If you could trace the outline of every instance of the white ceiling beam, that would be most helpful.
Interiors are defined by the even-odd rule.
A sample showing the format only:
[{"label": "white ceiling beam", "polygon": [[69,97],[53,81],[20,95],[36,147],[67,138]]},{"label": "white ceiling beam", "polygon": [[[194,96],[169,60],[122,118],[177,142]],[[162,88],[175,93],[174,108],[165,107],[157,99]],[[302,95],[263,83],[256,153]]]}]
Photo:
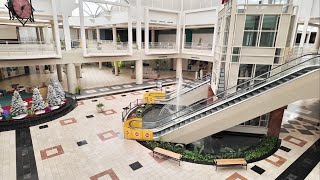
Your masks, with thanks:
[{"label": "white ceiling beam", "polygon": [[131,5],[127,4],[126,4],[114,2],[101,0],[83,0],[86,2],[90,2],[104,4],[108,4],[118,6],[128,7]]}]

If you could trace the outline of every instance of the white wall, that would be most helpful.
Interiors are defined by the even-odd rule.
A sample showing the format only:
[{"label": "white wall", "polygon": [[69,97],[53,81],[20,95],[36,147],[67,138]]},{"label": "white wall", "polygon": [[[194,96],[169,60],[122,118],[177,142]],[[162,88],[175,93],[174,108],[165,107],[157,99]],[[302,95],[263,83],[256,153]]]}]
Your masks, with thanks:
[{"label": "white wall", "polygon": [[159,34],[158,39],[159,42],[176,42],[176,34]]},{"label": "white wall", "polygon": [[3,39],[17,39],[16,27],[14,26],[10,26],[0,25],[0,40]]}]

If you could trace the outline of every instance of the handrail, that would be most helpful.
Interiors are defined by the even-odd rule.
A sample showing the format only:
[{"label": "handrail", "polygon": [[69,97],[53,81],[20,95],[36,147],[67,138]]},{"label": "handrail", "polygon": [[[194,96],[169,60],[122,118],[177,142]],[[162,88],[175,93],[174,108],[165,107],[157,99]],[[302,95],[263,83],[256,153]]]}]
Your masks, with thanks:
[{"label": "handrail", "polygon": [[[205,108],[212,105],[217,103],[220,102],[228,97],[232,96],[240,92],[246,92],[246,89],[242,89],[238,91],[237,90],[233,93],[231,94],[227,94],[227,96],[223,97],[228,90],[233,90],[240,86],[253,81],[258,78],[268,74],[276,69],[281,68],[288,64],[293,62],[306,56],[312,55],[316,55],[316,56],[310,59],[307,60],[310,60],[319,57],[320,57],[320,55],[318,54],[307,54],[297,58],[293,59],[293,60],[286,63],[282,65],[272,69],[266,73],[260,75],[256,77],[250,79],[239,85],[237,85],[227,89],[224,91],[216,95],[218,96],[216,97],[211,97],[196,103],[189,107],[188,106],[187,110],[192,108],[193,107],[198,106],[205,102],[211,101],[214,102],[210,104],[203,108]],[[186,109],[182,109],[172,114],[162,118],[156,121],[150,123],[157,123],[161,122],[165,120],[169,117],[174,117],[171,121],[174,119],[181,117],[179,114],[186,110]],[[283,72],[284,71],[280,71],[280,72],[269,77],[267,76],[269,78],[264,78],[264,80],[270,79],[270,78]],[[256,84],[260,84],[263,82],[260,82],[247,87],[245,88],[249,88],[258,85]],[[213,100],[218,97],[218,99],[221,95],[224,99],[220,99],[216,101],[214,101]],[[294,66],[284,70],[285,71],[294,67],[298,65],[298,64]],[[192,113],[190,112],[187,113],[182,115],[184,116],[187,114],[188,114]],[[300,64],[304,63],[303,61],[302,63],[298,63]],[[199,111],[199,109],[196,110]]]}]

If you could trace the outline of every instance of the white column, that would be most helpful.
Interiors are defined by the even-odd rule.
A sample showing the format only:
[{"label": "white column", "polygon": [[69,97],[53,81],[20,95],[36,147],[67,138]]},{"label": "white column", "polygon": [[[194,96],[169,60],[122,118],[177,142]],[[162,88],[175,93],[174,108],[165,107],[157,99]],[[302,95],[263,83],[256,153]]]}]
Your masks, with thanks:
[{"label": "white column", "polygon": [[98,28],[96,28],[97,43],[98,42],[100,41],[100,29]]},{"label": "white column", "polygon": [[309,21],[309,18],[306,18],[304,22],[303,29],[300,41],[299,47],[303,47],[304,46],[304,42],[306,37],[307,30]]},{"label": "white column", "polygon": [[154,43],[155,41],[155,30],[153,29],[151,29],[151,42]]},{"label": "white column", "polygon": [[99,70],[103,69],[102,68],[102,62],[99,62]]},{"label": "white column", "polygon": [[56,43],[57,53],[57,55],[61,57],[62,56],[61,47],[60,41],[59,28],[57,16],[56,5],[56,0],[51,0],[52,9],[52,13],[54,26],[54,35]]},{"label": "white column", "polygon": [[315,38],[314,49],[315,49],[319,51],[320,45],[320,27],[318,27],[318,30]]},{"label": "white column", "polygon": [[[213,41],[212,44],[212,52],[213,56],[215,52],[215,48],[216,44],[215,46],[216,39],[219,37],[217,37],[218,27],[217,23],[216,23],[214,27]],[[216,14],[217,20],[215,21],[218,22],[218,12],[217,10]]]},{"label": "white column", "polygon": [[135,60],[135,64],[136,80],[136,84],[143,84],[143,61],[144,60],[140,59],[136,61]]},{"label": "white column", "polygon": [[308,46],[309,44],[311,33],[311,31],[307,34],[306,43],[305,45]]},{"label": "white column", "polygon": [[80,22],[81,38],[81,42],[83,51],[83,55],[86,55],[87,54],[86,39],[86,35],[84,25],[84,20],[83,5],[83,0],[79,0],[79,8]]},{"label": "white column", "polygon": [[181,34],[181,14],[183,13],[179,12],[178,15],[178,19],[176,33],[176,49],[179,53],[180,52],[180,48]]},{"label": "white column", "polygon": [[136,42],[139,50],[142,49],[141,38],[142,40],[141,24],[141,18],[140,14],[141,15],[139,12],[141,11],[141,0],[137,0],[136,3],[137,7],[136,20]]},{"label": "white column", "polygon": [[71,39],[70,30],[68,17],[69,16],[65,13],[62,14],[63,18],[63,29],[65,41],[65,45],[66,51],[72,50],[71,49]]},{"label": "white column", "polygon": [[75,89],[77,85],[76,72],[75,65],[71,63],[69,64],[67,64],[67,75],[68,91],[70,93],[75,93]]},{"label": "white column", "polygon": [[115,25],[112,27],[112,31],[113,43],[115,46],[117,43],[117,33]]},{"label": "white column", "polygon": [[41,35],[40,31],[41,31],[40,27],[36,27],[37,39],[41,45],[42,41],[41,38]]},{"label": "white column", "polygon": [[82,64],[76,64],[75,66],[76,74],[76,78],[82,78],[81,65]]},{"label": "white column", "polygon": [[60,64],[57,64],[56,67],[58,79],[61,83],[62,80],[62,68]]},{"label": "white column", "polygon": [[[185,24],[183,24],[182,27],[182,31],[181,40],[182,38],[181,42],[182,44],[181,43],[181,48],[182,52],[184,52],[185,42],[186,41],[185,36]],[[185,19],[185,15],[183,12],[183,15],[181,17]],[[185,22],[185,21],[186,20],[182,21]]]},{"label": "white column", "polygon": [[50,44],[50,41],[49,30],[48,26],[47,26],[43,28],[44,40],[46,44]]},{"label": "white column", "polygon": [[115,76],[118,76],[118,69],[119,71],[118,66],[118,61],[115,61],[114,64],[115,72]]},{"label": "white column", "polygon": [[132,8],[130,5],[128,8],[128,42],[129,54],[133,55],[132,54],[133,52],[132,45],[133,41],[132,28]]},{"label": "white column", "polygon": [[145,19],[144,23],[145,27],[145,40],[144,38],[145,42],[145,53],[148,53],[149,51],[149,9],[145,9]]},{"label": "white column", "polygon": [[176,78],[180,78],[182,74],[182,58],[177,58],[176,61]]}]

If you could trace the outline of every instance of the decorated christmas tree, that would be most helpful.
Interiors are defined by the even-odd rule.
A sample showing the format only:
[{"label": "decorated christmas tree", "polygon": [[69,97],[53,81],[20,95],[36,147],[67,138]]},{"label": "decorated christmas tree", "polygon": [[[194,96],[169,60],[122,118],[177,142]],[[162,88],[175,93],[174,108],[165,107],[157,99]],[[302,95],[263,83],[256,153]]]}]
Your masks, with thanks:
[{"label": "decorated christmas tree", "polygon": [[58,98],[53,87],[51,87],[53,86],[49,84],[48,86],[48,90],[47,101],[49,106],[51,107],[60,105],[61,101],[62,100]]},{"label": "decorated christmas tree", "polygon": [[0,118],[2,116],[3,112],[3,110],[1,104],[0,105]]},{"label": "decorated christmas tree", "polygon": [[32,101],[32,105],[31,107],[32,111],[37,111],[44,110],[46,107],[45,102],[44,102],[42,97],[40,93],[38,88],[34,88],[33,91]]},{"label": "decorated christmas tree", "polygon": [[65,93],[59,81],[56,79],[51,78],[49,82],[49,83],[53,88],[56,94],[57,98],[61,100],[62,101],[66,100],[65,99]]},{"label": "decorated christmas tree", "polygon": [[10,112],[11,110],[11,115],[16,116],[23,114],[26,114],[27,112],[27,110],[23,103],[22,99],[19,93],[17,92],[19,91],[14,91],[12,99],[11,109]]}]

